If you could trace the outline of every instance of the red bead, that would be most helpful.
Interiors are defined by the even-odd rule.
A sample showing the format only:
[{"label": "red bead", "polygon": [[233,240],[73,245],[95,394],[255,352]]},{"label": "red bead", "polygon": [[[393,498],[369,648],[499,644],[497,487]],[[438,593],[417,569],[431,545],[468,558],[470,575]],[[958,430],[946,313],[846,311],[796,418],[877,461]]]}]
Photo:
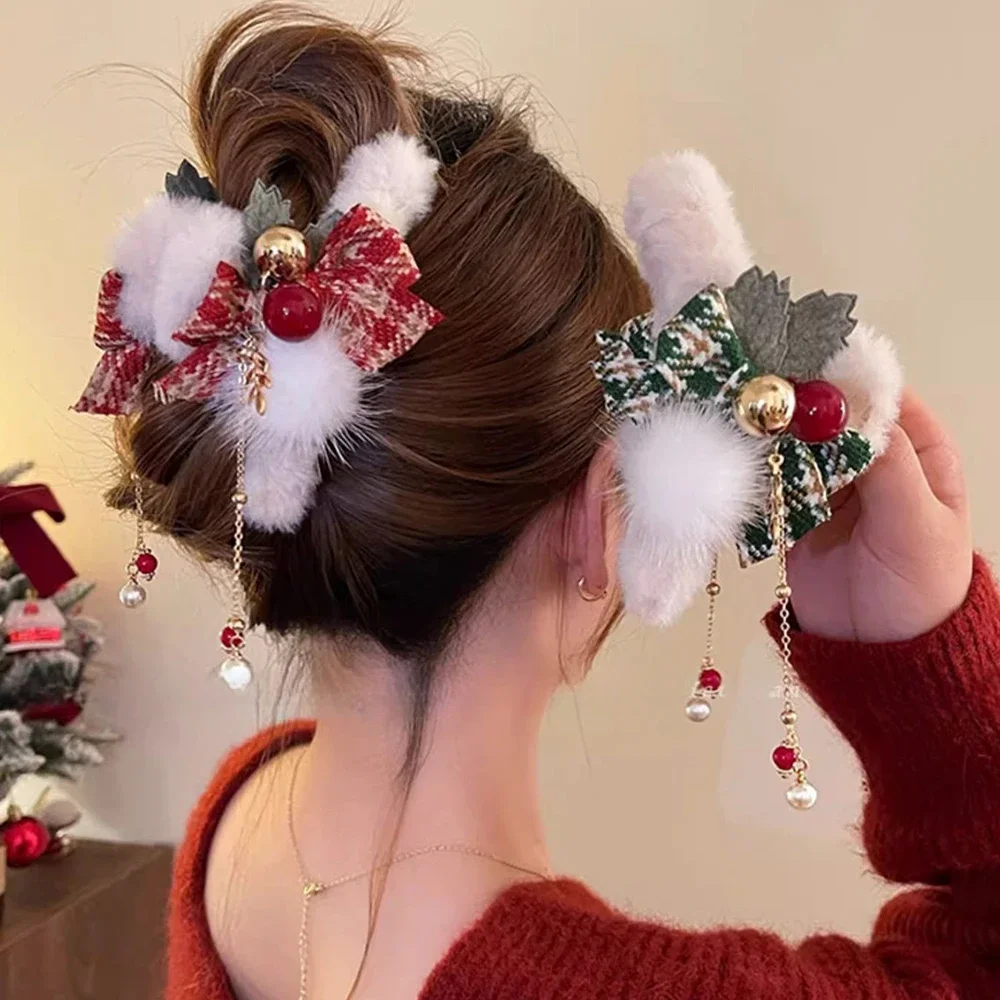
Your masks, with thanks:
[{"label": "red bead", "polygon": [[146,552],[142,552],[136,558],[135,562],[137,571],[145,576],[150,576],[154,574],[158,565],[158,560],[152,553]]},{"label": "red bead", "polygon": [[845,396],[837,387],[823,379],[795,384],[796,403],[793,417],[788,429],[793,436],[806,443],[822,443],[837,437],[846,427],[848,416],[848,408]]},{"label": "red bead", "polygon": [[722,676],[720,672],[712,668],[706,668],[700,673],[698,684],[698,688],[708,691],[717,691],[721,688],[722,682]]},{"label": "red bead", "polygon": [[266,294],[263,306],[263,319],[268,328],[277,338],[288,341],[298,341],[306,339],[316,332],[322,321],[322,309],[318,297],[308,288],[300,284],[288,283],[277,286]]},{"label": "red bead", "polygon": [[772,754],[772,761],[777,768],[782,771],[790,771],[794,766],[798,757],[797,751],[793,748],[785,745],[779,745],[774,750]]},{"label": "red bead", "polygon": [[6,847],[7,863],[12,868],[27,866],[42,856],[48,848],[51,838],[49,831],[42,823],[33,817],[24,816],[5,823],[0,829]]},{"label": "red bead", "polygon": [[226,625],[223,629],[220,635],[220,640],[223,647],[227,649],[237,649],[242,647],[244,643],[242,635],[235,629],[231,626]]},{"label": "red bead", "polygon": [[32,600],[23,605],[23,613],[27,615],[37,615],[40,609],[38,604]]}]

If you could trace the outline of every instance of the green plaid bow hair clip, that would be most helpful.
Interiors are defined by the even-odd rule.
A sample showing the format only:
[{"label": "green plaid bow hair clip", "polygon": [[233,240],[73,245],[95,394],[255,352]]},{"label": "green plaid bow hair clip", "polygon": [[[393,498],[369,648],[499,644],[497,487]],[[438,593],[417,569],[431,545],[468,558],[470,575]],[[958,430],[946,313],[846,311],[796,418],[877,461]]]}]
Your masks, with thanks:
[{"label": "green plaid bow hair clip", "polygon": [[[654,295],[654,312],[631,320],[622,329],[597,333],[600,355],[593,367],[603,389],[608,413],[618,421],[619,462],[629,509],[619,568],[628,608],[654,624],[670,624],[709,580],[719,550],[735,544],[745,565],[774,555],[779,530],[787,547],[831,516],[830,496],[862,473],[885,447],[903,383],[892,344],[852,318],[855,296],[818,291],[793,301],[788,282],[754,267],[724,183],[707,159],[690,152],[653,160],[632,181],[625,225],[638,246],[641,270]],[[777,523],[772,476],[780,476],[782,521]]]}]

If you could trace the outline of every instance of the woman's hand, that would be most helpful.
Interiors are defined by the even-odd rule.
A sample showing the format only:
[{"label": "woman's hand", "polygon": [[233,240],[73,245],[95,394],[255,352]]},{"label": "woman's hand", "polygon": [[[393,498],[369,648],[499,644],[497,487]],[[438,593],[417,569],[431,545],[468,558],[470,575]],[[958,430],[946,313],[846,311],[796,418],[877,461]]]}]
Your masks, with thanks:
[{"label": "woman's hand", "polygon": [[912,392],[906,391],[888,449],[856,483],[834,496],[834,518],[801,539],[789,553],[789,573],[795,614],[802,631],[826,637],[869,642],[901,641],[923,634],[939,624],[961,605],[969,588],[972,566],[972,543],[961,460],[949,436],[933,414]]}]

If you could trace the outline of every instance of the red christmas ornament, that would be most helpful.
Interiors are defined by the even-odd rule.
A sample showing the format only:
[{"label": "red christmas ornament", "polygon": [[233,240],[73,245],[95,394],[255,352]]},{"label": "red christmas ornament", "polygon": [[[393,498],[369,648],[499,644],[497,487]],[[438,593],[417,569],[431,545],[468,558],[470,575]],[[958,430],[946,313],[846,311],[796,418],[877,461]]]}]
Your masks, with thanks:
[{"label": "red christmas ornament", "polygon": [[38,820],[33,817],[17,815],[15,811],[11,814],[16,816],[0,826],[0,830],[6,847],[7,863],[12,868],[25,867],[44,855],[50,844],[51,836],[47,828]]},{"label": "red christmas ornament", "polygon": [[226,625],[223,629],[220,635],[220,640],[223,647],[227,649],[236,649],[241,648],[244,644],[243,638],[238,631],[231,626]]},{"label": "red christmas ornament", "polygon": [[299,284],[290,283],[280,285],[267,293],[263,305],[263,319],[269,330],[280,339],[293,342],[306,339],[317,331],[322,321],[322,308],[318,296],[308,288]]},{"label": "red christmas ornament", "polygon": [[155,572],[158,566],[158,560],[151,552],[142,552],[136,557],[135,562],[136,568],[141,575],[148,576],[152,576]]},{"label": "red christmas ornament", "polygon": [[801,441],[812,444],[821,443],[831,440],[839,435],[847,425],[848,407],[844,394],[835,386],[823,379],[795,384],[795,409],[789,428],[790,433]]},{"label": "red christmas ornament", "polygon": [[53,721],[60,725],[65,726],[73,722],[83,711],[81,705],[73,699],[67,699],[59,702],[45,702],[27,706],[21,712],[22,718],[26,721]]},{"label": "red christmas ornament", "polygon": [[777,768],[782,771],[788,771],[793,768],[798,758],[797,751],[792,747],[784,745],[778,745],[772,753],[772,761]]},{"label": "red christmas ornament", "polygon": [[722,676],[720,672],[713,668],[705,668],[699,676],[698,687],[703,690],[715,692],[721,688],[722,682]]}]

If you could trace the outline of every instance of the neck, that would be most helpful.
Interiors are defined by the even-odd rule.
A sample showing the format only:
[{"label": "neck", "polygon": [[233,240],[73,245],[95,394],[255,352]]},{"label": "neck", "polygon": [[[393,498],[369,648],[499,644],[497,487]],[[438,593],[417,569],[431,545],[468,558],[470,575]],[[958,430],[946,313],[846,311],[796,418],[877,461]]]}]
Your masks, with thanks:
[{"label": "neck", "polygon": [[439,666],[437,687],[428,710],[419,760],[408,793],[400,773],[405,759],[409,710],[402,668],[379,656],[352,657],[352,663],[336,666],[336,680],[319,681],[316,692],[317,734],[302,764],[296,795],[296,830],[309,876],[327,880],[350,870],[363,870],[388,853],[397,854],[437,845],[461,845],[478,849],[505,861],[542,871],[548,869],[537,787],[537,748],[542,719],[554,685],[539,681],[549,673],[532,659],[509,659],[512,650],[493,648],[488,655],[466,655]]}]

